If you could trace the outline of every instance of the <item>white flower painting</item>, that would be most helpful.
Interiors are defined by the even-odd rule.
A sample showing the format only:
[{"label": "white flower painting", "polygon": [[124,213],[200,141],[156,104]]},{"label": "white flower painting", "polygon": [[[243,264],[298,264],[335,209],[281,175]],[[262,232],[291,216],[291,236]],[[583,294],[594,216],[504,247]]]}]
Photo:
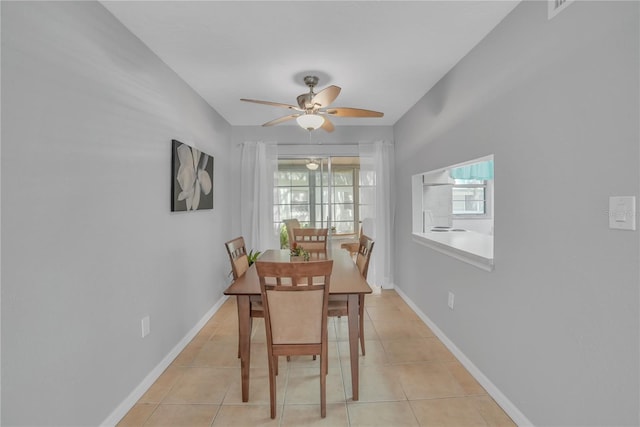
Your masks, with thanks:
[{"label": "white flower painting", "polygon": [[213,209],[213,157],[179,141],[173,139],[172,144],[172,188],[171,211],[186,211],[208,209]]}]

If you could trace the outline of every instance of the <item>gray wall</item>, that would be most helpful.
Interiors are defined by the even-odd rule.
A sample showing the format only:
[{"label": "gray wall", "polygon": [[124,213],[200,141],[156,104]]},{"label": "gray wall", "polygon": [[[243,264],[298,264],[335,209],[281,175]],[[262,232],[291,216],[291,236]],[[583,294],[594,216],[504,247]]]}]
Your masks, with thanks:
[{"label": "gray wall", "polygon": [[[95,425],[102,422],[221,298],[229,268],[223,245],[229,230],[228,190],[230,126],[149,50],[98,3],[90,2],[1,2],[2,11],[2,308],[2,425]],[[170,154],[172,138],[194,145],[215,157],[214,210],[170,214]],[[151,334],[142,340],[140,322],[148,314],[151,320]]]},{"label": "gray wall", "polygon": [[[639,4],[635,2],[575,2],[549,22],[546,15],[547,3],[527,1],[522,3],[395,125],[397,169],[396,284],[419,307],[534,425],[639,425],[639,233],[608,229],[608,196],[639,195]],[[495,154],[495,272],[486,272],[412,242],[411,236],[411,175],[490,154]],[[447,309],[447,291],[455,292],[455,311]]]},{"label": "gray wall", "polygon": [[[524,2],[395,126],[398,190],[396,283],[530,420],[538,425],[639,425],[638,233],[607,229],[607,200],[610,195],[639,195],[638,3],[576,2],[551,21],[546,20],[546,2]],[[229,125],[105,10],[96,3],[14,3],[2,1],[2,156],[1,160],[2,248],[2,424],[94,425],[104,420],[221,297],[228,268],[221,242],[234,235],[230,212],[237,200],[232,195],[238,143],[247,140],[298,141],[298,128],[233,128]],[[488,273],[416,244],[411,239],[410,175],[489,154],[496,154],[495,271]],[[169,213],[170,140],[175,137],[215,156],[214,211],[175,214]],[[322,140],[329,143],[392,138],[389,128],[344,128]],[[151,316],[151,335],[140,339],[140,318]],[[455,312],[445,306],[450,289],[457,295]]]}]

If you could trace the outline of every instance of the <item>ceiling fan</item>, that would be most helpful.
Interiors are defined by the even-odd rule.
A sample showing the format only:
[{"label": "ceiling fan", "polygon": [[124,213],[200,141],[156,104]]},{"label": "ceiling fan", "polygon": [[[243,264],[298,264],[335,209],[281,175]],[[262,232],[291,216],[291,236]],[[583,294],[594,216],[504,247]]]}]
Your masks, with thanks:
[{"label": "ceiling fan", "polygon": [[306,76],[303,81],[309,88],[309,92],[302,94],[297,97],[297,106],[293,105],[273,102],[250,99],[241,99],[241,101],[250,102],[284,108],[295,111],[296,113],[275,119],[265,123],[261,126],[270,126],[282,123],[296,118],[297,123],[303,128],[310,131],[320,128],[328,132],[333,132],[334,126],[329,119],[330,116],[341,117],[383,117],[383,113],[375,111],[362,109],[343,107],[335,107],[329,108],[329,106],[337,97],[341,91],[340,87],[333,85],[327,87],[317,93],[313,92],[319,81],[318,76]]}]

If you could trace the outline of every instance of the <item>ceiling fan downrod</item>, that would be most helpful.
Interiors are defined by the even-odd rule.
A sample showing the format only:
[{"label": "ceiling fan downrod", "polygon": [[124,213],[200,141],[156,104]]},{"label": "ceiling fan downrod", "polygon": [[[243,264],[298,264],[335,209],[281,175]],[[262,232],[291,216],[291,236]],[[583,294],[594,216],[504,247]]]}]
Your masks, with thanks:
[{"label": "ceiling fan downrod", "polygon": [[313,90],[315,86],[317,86],[319,79],[317,76],[305,76],[304,79],[304,83],[310,88],[310,92],[314,94]]}]

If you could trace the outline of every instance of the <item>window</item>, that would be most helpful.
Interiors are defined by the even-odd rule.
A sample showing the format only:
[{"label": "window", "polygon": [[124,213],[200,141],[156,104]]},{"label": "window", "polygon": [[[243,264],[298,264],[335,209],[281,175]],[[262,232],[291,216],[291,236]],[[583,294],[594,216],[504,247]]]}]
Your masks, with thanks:
[{"label": "window", "polygon": [[279,165],[276,181],[275,192],[274,218],[276,223],[280,224],[283,219],[295,218],[299,220],[302,225],[308,226],[312,223],[315,223],[315,214],[312,218],[312,213],[310,201],[315,199],[311,189],[315,189],[315,183],[310,184],[317,177],[303,167],[294,168],[289,165]]},{"label": "window", "polygon": [[315,170],[309,170],[306,166],[308,159],[279,159],[275,183],[274,225],[276,229],[280,229],[283,220],[293,218],[298,219],[303,227],[332,228],[332,234],[354,234],[359,231],[360,215],[360,200],[359,157],[332,157],[318,160],[320,167]]},{"label": "window", "polygon": [[492,181],[471,179],[455,179],[452,188],[452,213],[454,217],[465,218],[477,218],[488,217],[490,213],[490,202],[489,198],[490,194],[489,187]]},{"label": "window", "polygon": [[356,177],[358,169],[353,167],[336,166],[333,172],[333,191],[332,204],[333,208],[332,215],[332,225],[335,229],[336,234],[354,233],[355,222],[357,215],[354,207],[357,200],[356,197],[358,190]]}]

